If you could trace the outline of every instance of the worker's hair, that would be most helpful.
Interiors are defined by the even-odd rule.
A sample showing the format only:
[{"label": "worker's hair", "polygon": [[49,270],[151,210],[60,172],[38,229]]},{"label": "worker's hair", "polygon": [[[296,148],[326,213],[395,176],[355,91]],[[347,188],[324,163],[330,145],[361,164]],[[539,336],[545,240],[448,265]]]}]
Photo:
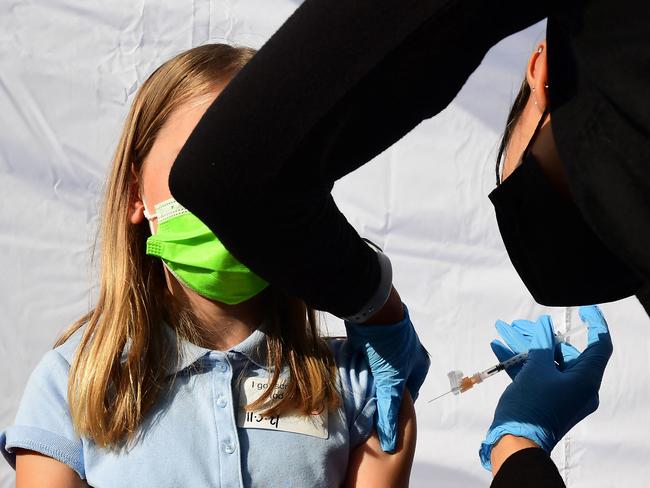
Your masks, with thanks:
[{"label": "worker's hair", "polygon": [[[101,242],[99,295],[95,308],[72,324],[55,343],[61,345],[77,330],[85,326],[69,374],[68,397],[72,418],[76,431],[104,447],[115,447],[133,438],[143,420],[163,391],[170,389],[174,376],[165,374],[165,364],[177,364],[181,344],[163,331],[166,322],[178,337],[205,346],[198,321],[167,289],[161,259],[146,255],[145,251],[149,228],[146,221],[136,225],[128,221],[133,197],[134,176],[130,170],[133,163],[140,183],[142,166],[159,132],[172,113],[185,103],[215,91],[217,86],[227,83],[256,54],[254,49],[221,44],[208,44],[182,52],[157,68],[138,90],[127,117],[109,172],[102,209],[99,236]],[[271,286],[263,292],[266,310],[267,356],[270,384],[261,397],[247,408],[261,408],[271,415],[292,407],[306,414],[338,406],[340,401],[336,386],[336,366],[331,352],[319,334],[316,313],[301,300],[287,295]],[[276,403],[269,401],[284,365],[289,369],[290,377],[283,399]]]},{"label": "worker's hair", "polygon": [[522,114],[531,92],[530,87],[525,77],[524,76],[520,89],[510,110],[507,119],[504,133],[499,146],[496,162],[495,173],[496,171],[496,184],[499,185],[501,181],[501,163],[506,154],[507,148],[513,132]]}]

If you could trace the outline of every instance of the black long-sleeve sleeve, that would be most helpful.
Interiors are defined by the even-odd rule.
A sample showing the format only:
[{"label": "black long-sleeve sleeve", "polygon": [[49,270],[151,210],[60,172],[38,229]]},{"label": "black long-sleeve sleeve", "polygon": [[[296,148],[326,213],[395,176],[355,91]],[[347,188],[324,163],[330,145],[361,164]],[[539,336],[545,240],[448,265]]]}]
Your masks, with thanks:
[{"label": "black long-sleeve sleeve", "polygon": [[486,1],[399,0],[342,2],[329,0],[306,0],[219,95],[194,130],[172,167],[169,183],[173,196],[203,220],[236,257],[259,275],[319,309],[344,317],[357,312],[374,293],[379,281],[379,267],[374,254],[339,211],[330,195],[334,181],[359,167],[394,143],[418,124],[446,107],[481,61],[488,49],[501,39],[544,18],[546,9],[534,2],[525,4],[512,0]]},{"label": "black long-sleeve sleeve", "polygon": [[650,316],[650,283],[647,283],[646,286],[639,291],[636,296],[639,301],[648,315]]},{"label": "black long-sleeve sleeve", "polygon": [[535,2],[466,0],[398,0],[341,2],[330,0],[306,0],[223,90],[196,127],[174,163],[169,182],[172,194],[206,223],[233,254],[258,274],[315,307],[343,317],[357,312],[373,294],[381,277],[375,253],[367,247],[337,208],[330,195],[334,181],[362,165],[401,138],[421,121],[437,113],[452,100],[492,44],[548,15],[549,100],[554,138],[568,175],[573,197],[583,216],[606,245],[650,282],[650,139],[650,43],[647,28],[650,23],[650,4],[645,0],[592,0]]},{"label": "black long-sleeve sleeve", "polygon": [[518,451],[510,456],[503,464],[495,476],[490,488],[564,488],[566,486],[555,465],[547,454],[542,449],[533,447]]}]

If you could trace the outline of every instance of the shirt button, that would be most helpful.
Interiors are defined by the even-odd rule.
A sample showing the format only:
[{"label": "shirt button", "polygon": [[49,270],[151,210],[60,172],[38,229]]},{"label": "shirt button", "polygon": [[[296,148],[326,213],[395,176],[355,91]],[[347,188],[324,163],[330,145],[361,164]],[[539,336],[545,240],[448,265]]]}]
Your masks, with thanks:
[{"label": "shirt button", "polygon": [[225,408],[227,404],[227,400],[223,397],[219,397],[216,402],[216,405],[220,408]]},{"label": "shirt button", "polygon": [[225,441],[223,445],[224,451],[229,454],[231,454],[235,452],[235,447],[233,443],[229,441]]},{"label": "shirt button", "polygon": [[218,371],[222,372],[226,372],[228,371],[228,367],[227,363],[220,362],[217,366]]}]

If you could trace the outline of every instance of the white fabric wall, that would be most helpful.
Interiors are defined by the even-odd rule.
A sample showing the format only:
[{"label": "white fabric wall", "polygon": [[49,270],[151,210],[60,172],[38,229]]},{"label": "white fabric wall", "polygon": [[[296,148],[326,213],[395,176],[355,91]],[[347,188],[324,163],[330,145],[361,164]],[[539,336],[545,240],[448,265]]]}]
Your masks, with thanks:
[{"label": "white fabric wall", "polygon": [[[3,0],[0,4],[0,224],[0,426],[11,424],[29,373],[63,328],[90,308],[97,281],[89,263],[97,225],[97,210],[105,173],[133,93],[155,67],[182,50],[207,42],[234,42],[259,48],[301,2],[297,0],[85,0]],[[417,404],[419,435],[412,487],[487,487],[491,476],[480,467],[476,453],[499,396],[509,380],[504,375],[459,398],[449,396],[431,405],[425,401],[448,388],[446,373],[452,368],[472,372],[495,362],[489,346],[495,319],[531,318],[549,312],[561,327],[564,310],[543,308],[534,303],[511,266],[499,236],[493,211],[487,195],[494,185],[494,155],[506,113],[519,85],[527,57],[545,30],[542,23],[508,39],[493,48],[457,98],[441,115],[426,121],[371,163],[336,184],[334,197],[360,233],[380,243],[394,262],[395,282],[432,357],[432,367]],[[650,323],[635,298],[602,307],[611,325],[615,351],[601,389],[601,409],[573,430],[553,453],[570,487],[644,486],[650,476],[648,386]],[[13,486],[14,473],[5,463],[0,463],[0,487]],[[339,320],[329,316],[327,322],[331,332],[343,331]]]}]

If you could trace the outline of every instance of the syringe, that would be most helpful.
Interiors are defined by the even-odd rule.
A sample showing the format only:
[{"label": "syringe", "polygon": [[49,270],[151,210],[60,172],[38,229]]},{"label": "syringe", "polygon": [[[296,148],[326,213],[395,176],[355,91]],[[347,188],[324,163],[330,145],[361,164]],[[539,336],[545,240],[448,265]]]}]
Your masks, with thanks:
[{"label": "syringe", "polygon": [[[524,362],[528,357],[528,352],[526,351],[510,358],[493,366],[470,376],[463,376],[463,371],[454,370],[448,373],[451,389],[427,402],[430,403],[450,393],[458,394],[463,393],[492,376],[513,366]],[[566,342],[569,337],[584,333],[588,330],[586,326],[580,326],[561,333],[555,333],[555,338],[557,343]]]}]

